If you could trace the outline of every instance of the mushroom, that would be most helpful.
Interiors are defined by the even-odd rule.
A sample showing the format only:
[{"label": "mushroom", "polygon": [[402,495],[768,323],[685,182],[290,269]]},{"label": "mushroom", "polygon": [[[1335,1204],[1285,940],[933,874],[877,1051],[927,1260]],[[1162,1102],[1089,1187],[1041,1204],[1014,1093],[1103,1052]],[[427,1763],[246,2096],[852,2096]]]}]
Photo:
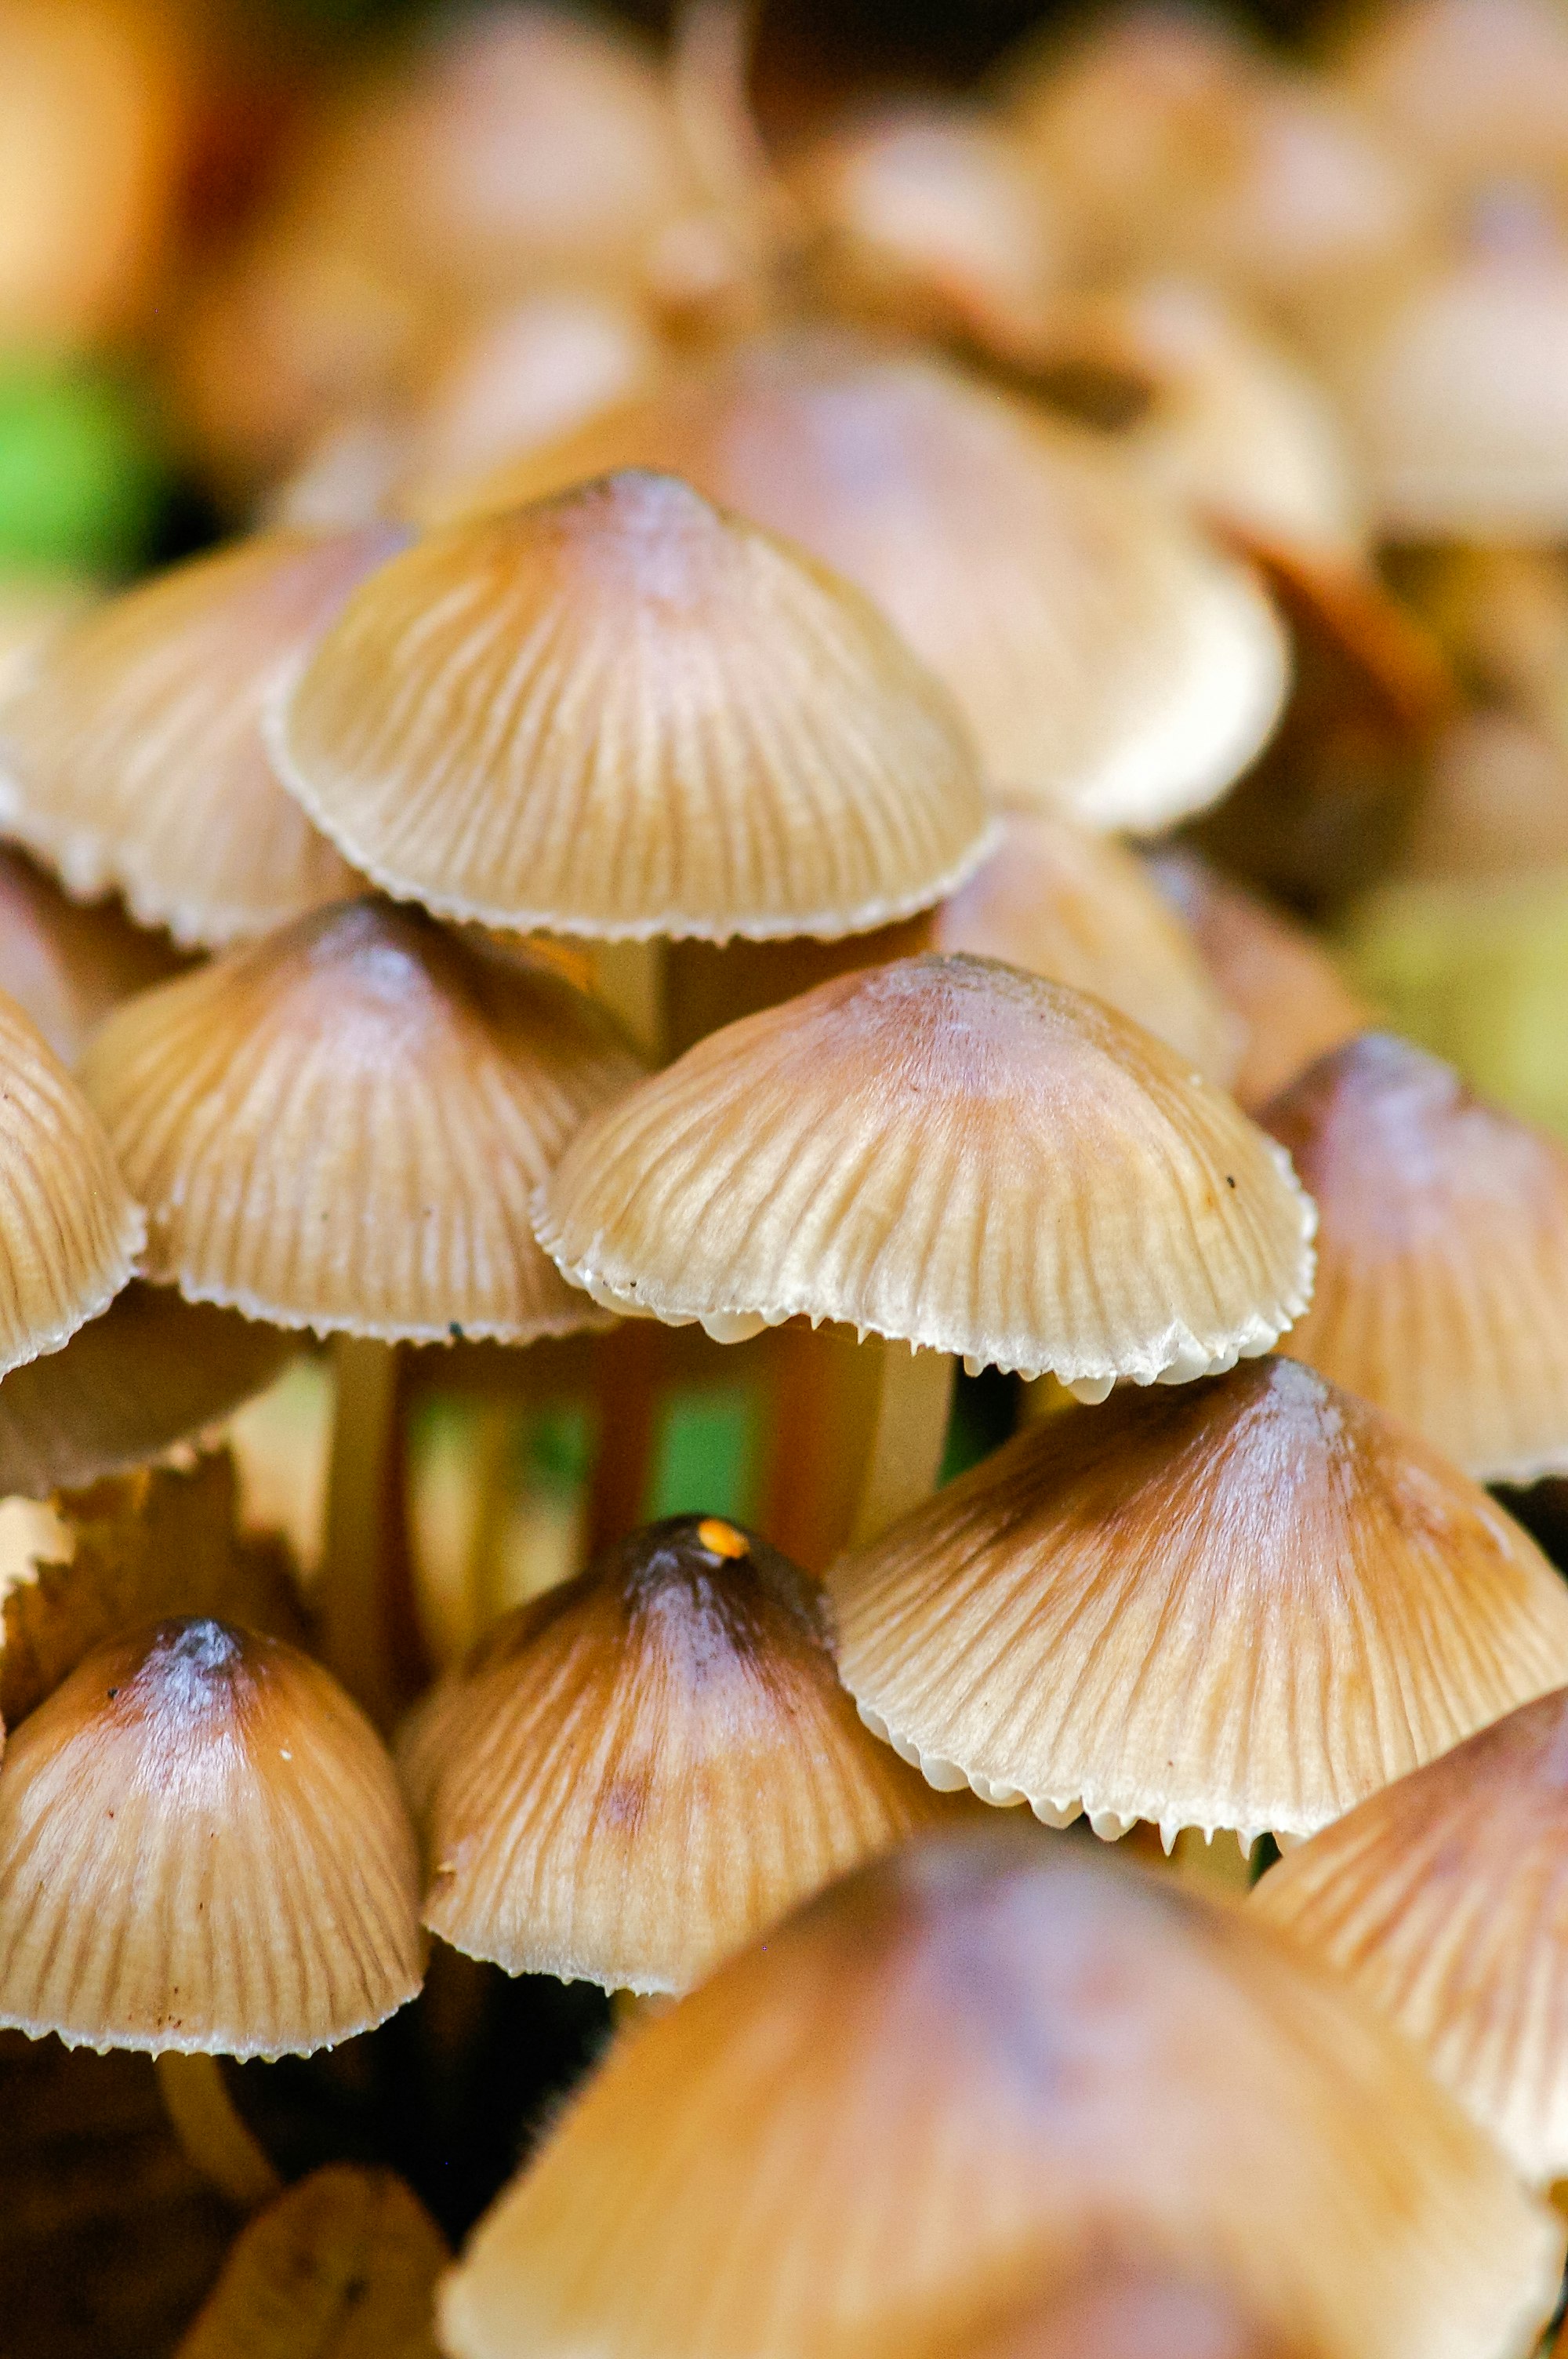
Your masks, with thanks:
[{"label": "mushroom", "polygon": [[932,904],[971,871],[984,850],[986,812],[973,753],[949,700],[865,599],[798,551],[718,510],[674,478],[624,472],[524,509],[431,536],[364,582],[281,700],[270,735],[282,773],[310,815],[384,887],[450,918],[612,940],[692,935],[711,940],[866,930]]},{"label": "mushroom", "polygon": [[592,1308],[560,1281],[535,1244],[527,1222],[528,1195],[582,1115],[636,1077],[637,1061],[602,1012],[548,969],[496,960],[446,935],[427,918],[369,899],[332,906],[124,1005],[95,1035],[81,1066],[85,1086],[149,1210],[146,1275],[254,1319],[338,1336],[339,1407],[323,1612],[323,1648],[373,1709],[390,1721],[400,1683],[383,1557],[396,1375],[387,1345],[470,1336],[519,1343],[597,1323]]},{"label": "mushroom", "polygon": [[1312,1305],[1279,1348],[1400,1417],[1480,1482],[1524,1484],[1568,1470],[1568,1150],[1551,1136],[1471,1095],[1454,1069],[1390,1034],[1367,1033],[1328,1053],[1264,1109],[1260,1119],[1284,1145],[1319,1207],[1317,1280]]},{"label": "mushroom", "polygon": [[18,1003],[64,1064],[74,1065],[92,1029],[120,1000],[178,972],[183,962],[166,935],[150,932],[132,924],[114,901],[83,907],[72,901],[18,850],[0,846],[0,989]]},{"label": "mushroom", "polygon": [[265,2190],[270,2166],[232,2112],[214,2059],[310,2052],[369,2028],[408,2002],[423,1980],[416,1849],[390,1761],[359,1711],[319,1665],[282,1642],[211,1619],[160,1622],[93,1652],[10,1735],[0,1788],[0,2022],[38,2037],[53,2030],[69,2044],[132,2048],[171,2060],[162,2073],[177,2128],[243,2201]]},{"label": "mushroom", "polygon": [[1095,1416],[1052,1419],[1032,1427],[827,1575],[842,1676],[866,1720],[931,1780],[1065,1825],[1084,1811],[1097,1833],[1114,1840],[1139,1820],[1158,1825],[1167,1850],[1184,1826],[1300,1838],[1524,1700],[1568,1679],[1568,1590],[1526,1533],[1414,1433],[1292,1360],[1269,1358],[1172,1392],[1119,1392]]},{"label": "mushroom", "polygon": [[406,538],[397,527],[382,525],[327,537],[289,531],[262,535],[196,559],[106,601],[52,637],[0,710],[0,822],[57,868],[70,893],[88,899],[118,886],[144,925],[167,925],[182,943],[215,945],[256,933],[354,889],[357,880],[275,781],[257,729],[262,702],[275,677],[322,626],[362,576],[384,561]]},{"label": "mushroom", "polygon": [[1112,2255],[1044,2293],[1017,2297],[973,2332],[957,2340],[946,2331],[931,2339],[900,2337],[896,2346],[907,2359],[1288,2359],[1301,2348],[1293,2332],[1288,2343],[1277,2332],[1260,2328],[1243,2303],[1191,2276],[1141,2260]]},{"label": "mushroom", "polygon": [[1065,262],[1052,198],[1014,132],[977,106],[928,101],[884,103],[810,141],[790,165],[790,182],[803,213],[811,280],[831,310],[921,333],[970,332],[1008,341],[1036,330]]},{"label": "mushroom", "polygon": [[674,375],[660,391],[432,504],[436,516],[493,511],[620,466],[652,466],[681,474],[709,497],[797,541],[871,594],[959,701],[993,783],[1098,826],[1152,832],[1215,799],[1254,756],[1276,721],[1286,687],[1286,646],[1271,604],[1249,571],[1220,554],[1080,432],[1060,426],[934,356],[835,330],[777,334]]},{"label": "mushroom", "polygon": [[1151,862],[1152,875],[1187,923],[1217,986],[1241,1026],[1244,1046],[1230,1084],[1238,1103],[1254,1114],[1317,1057],[1368,1028],[1373,1011],[1339,973],[1327,945],[1299,921],[1189,850],[1162,852]]},{"label": "mushroom", "polygon": [[126,1191],[101,1122],[72,1079],[22,1010],[0,994],[0,1099],[5,1117],[0,1127],[0,1376],[56,1349],[107,1307],[131,1277],[145,1239],[144,1215]]},{"label": "mushroom", "polygon": [[1568,259],[1548,230],[1530,225],[1409,275],[1368,304],[1325,346],[1327,365],[1346,411],[1379,527],[1388,538],[1555,544],[1568,530]]},{"label": "mushroom", "polygon": [[993,959],[1096,995],[1188,1059],[1209,1082],[1229,1086],[1246,1029],[1227,1008],[1182,916],[1168,904],[1142,863],[1111,838],[1093,836],[1045,812],[1007,808],[1000,817],[1000,843],[972,877],[935,910],[924,931],[935,951]]},{"label": "mushroom", "polygon": [[721,1518],[688,1516],[660,1521],[622,1540],[581,1575],[503,1617],[414,1715],[400,1755],[432,1866],[423,1921],[448,1943],[514,1973],[546,1973],[644,1995],[683,1990],[835,1875],[930,1824],[944,1807],[865,1733],[837,1679],[818,1585],[764,1541]]},{"label": "mushroom", "polygon": [[1568,1693],[1560,1689],[1526,1704],[1368,1799],[1272,1868],[1257,1887],[1252,1908],[1343,1973],[1422,2051],[1434,2074],[1500,2147],[1527,2184],[1542,2188],[1568,2177],[1568,1951],[1564,1945],[1563,1863],[1568,1856]]},{"label": "mushroom", "polygon": [[1197,2275],[1275,2336],[1344,2359],[1521,2359],[1554,2302],[1565,2236],[1405,2045],[1341,1979],[1242,1911],[1062,1843],[998,1834],[914,1844],[838,1882],[672,2008],[621,2042],[521,2176],[481,2222],[440,2296],[439,2332],[455,2359],[546,2359],[612,2349],[620,2359],[715,2359],[810,2351],[815,2359],[959,2344],[1009,2299],[1065,2286],[1117,2243],[1149,2266]]},{"label": "mushroom", "polygon": [[221,1420],[271,1382],[296,1348],[295,1338],[212,1306],[188,1304],[175,1290],[132,1282],[64,1345],[14,1370],[0,1383],[0,1496],[22,1495],[40,1499],[146,1463]]},{"label": "mushroom", "polygon": [[1095,999],[986,960],[927,956],[854,973],[715,1033],[581,1128],[535,1200],[538,1236],[567,1277],[615,1311],[703,1324],[719,1341],[736,1341],[795,1317],[839,1321],[883,1338],[881,1397],[857,1525],[866,1537],[930,1487],[940,1454],[952,1376],[948,1354],[1036,1376],[1048,1369],[1087,1399],[1102,1399],[1119,1376],[1175,1384],[1267,1348],[1304,1305],[1310,1284],[1312,1213],[1281,1155],[1184,1060]]},{"label": "mushroom", "polygon": [[408,2186],[389,2170],[338,2162],[314,2171],[270,2202],[241,2233],[201,2310],[178,2345],[175,2359],[352,2359],[373,2351],[382,2359],[438,2359],[434,2331],[435,2283],[449,2256],[445,2239]]}]

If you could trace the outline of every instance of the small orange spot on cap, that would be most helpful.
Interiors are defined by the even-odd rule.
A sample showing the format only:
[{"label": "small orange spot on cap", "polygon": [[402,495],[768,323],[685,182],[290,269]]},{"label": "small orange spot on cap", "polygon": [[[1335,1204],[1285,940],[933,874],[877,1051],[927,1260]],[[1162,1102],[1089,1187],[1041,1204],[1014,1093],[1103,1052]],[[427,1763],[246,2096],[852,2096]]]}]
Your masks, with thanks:
[{"label": "small orange spot on cap", "polygon": [[718,1518],[705,1518],[698,1526],[697,1535],[699,1543],[709,1552],[723,1558],[739,1559],[749,1554],[749,1544],[743,1534],[728,1522]]}]

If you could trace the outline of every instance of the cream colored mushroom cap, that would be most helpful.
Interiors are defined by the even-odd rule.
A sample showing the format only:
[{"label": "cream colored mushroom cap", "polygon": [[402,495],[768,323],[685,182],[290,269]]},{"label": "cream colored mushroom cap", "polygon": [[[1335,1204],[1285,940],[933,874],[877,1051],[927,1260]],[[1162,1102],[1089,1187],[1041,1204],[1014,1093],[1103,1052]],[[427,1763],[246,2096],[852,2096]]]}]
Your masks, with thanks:
[{"label": "cream colored mushroom cap", "polygon": [[928,956],[851,973],[712,1035],[579,1131],[535,1202],[537,1234],[563,1273],[609,1308],[705,1326],[727,1340],[796,1316],[832,1321],[1033,1375],[1047,1371],[1101,1396],[1118,1376],[1177,1383],[1267,1349],[1304,1306],[1311,1285],[1313,1211],[1280,1150],[1173,1051],[1088,995],[981,959]]},{"label": "cream colored mushroom cap", "polygon": [[1568,1680],[1568,1589],[1522,1529],[1416,1434],[1293,1361],[1271,1358],[1172,1393],[1119,1393],[1100,1409],[1038,1423],[829,1572],[841,1673],[868,1723],[941,1788],[968,1785],[995,1805],[1027,1804],[1055,1825],[1084,1813],[1109,1839],[1140,1820],[1159,1826],[1168,1844],[1184,1826],[1302,1837],[1526,1699]]},{"label": "cream colored mushroom cap", "polygon": [[274,756],[300,802],[377,884],[444,915],[500,928],[618,938],[832,935],[870,929],[934,903],[968,875],[984,852],[987,815],[977,762],[956,707],[867,600],[813,560],[710,505],[676,478],[628,471],[510,514],[433,535],[364,583],[275,711]]}]

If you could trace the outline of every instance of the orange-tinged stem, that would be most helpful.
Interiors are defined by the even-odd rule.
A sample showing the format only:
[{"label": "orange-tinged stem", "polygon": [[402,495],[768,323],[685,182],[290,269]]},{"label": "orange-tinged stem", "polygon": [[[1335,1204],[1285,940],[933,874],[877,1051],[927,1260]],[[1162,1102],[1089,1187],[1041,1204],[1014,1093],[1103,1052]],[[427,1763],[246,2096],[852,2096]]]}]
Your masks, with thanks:
[{"label": "orange-tinged stem", "polygon": [[337,1388],[322,1572],[317,1595],[320,1657],[383,1731],[387,1730],[424,1685],[427,1670],[417,1616],[406,1498],[400,1349],[373,1340],[338,1336],[332,1349]]}]

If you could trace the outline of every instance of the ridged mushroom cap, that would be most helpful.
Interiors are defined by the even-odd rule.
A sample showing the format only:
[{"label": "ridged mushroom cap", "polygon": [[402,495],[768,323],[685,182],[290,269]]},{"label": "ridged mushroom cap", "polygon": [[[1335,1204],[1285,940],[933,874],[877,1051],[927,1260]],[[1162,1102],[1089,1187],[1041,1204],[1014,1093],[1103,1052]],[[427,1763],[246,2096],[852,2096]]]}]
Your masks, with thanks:
[{"label": "ridged mushroom cap", "polygon": [[837,333],[778,337],[675,377],[664,389],[452,495],[454,509],[496,509],[620,466],[659,467],[686,477],[708,496],[800,543],[870,594],[958,700],[992,781],[1098,826],[1155,830],[1215,799],[1255,755],[1279,716],[1288,664],[1281,626],[1257,582],[1079,435],[978,384],[939,360]]},{"label": "ridged mushroom cap", "polygon": [[0,1375],[58,1348],[104,1309],[130,1279],[145,1240],[146,1222],[125,1188],[102,1123],[63,1065],[20,1008],[0,994]]},{"label": "ridged mushroom cap", "polygon": [[308,2051],[366,2030],[414,1997],[422,1981],[416,1847],[388,1756],[356,1706],[319,1665],[281,1642],[211,1620],[162,1623],[93,1653],[11,1734],[0,1786],[0,2022],[36,2036],[53,2030],[70,2044],[246,2056]]},{"label": "ridged mushroom cap", "polygon": [[1217,990],[1243,1027],[1244,1047],[1230,1085],[1239,1103],[1254,1114],[1320,1056],[1365,1030],[1373,1019],[1370,1007],[1342,977],[1326,949],[1303,925],[1190,852],[1159,853],[1152,864],[1153,875],[1186,922]]},{"label": "ridged mushroom cap", "polygon": [[305,808],[379,885],[445,915],[502,928],[617,937],[834,934],[869,929],[936,900],[969,873],[981,854],[987,819],[977,762],[951,701],[863,596],[769,534],[719,512],[675,478],[628,471],[500,517],[436,533],[373,576],[350,602],[276,711],[270,734],[279,766]]},{"label": "ridged mushroom cap", "polygon": [[1319,1206],[1318,1273],[1312,1305],[1280,1347],[1342,1386],[1399,1415],[1478,1481],[1526,1484],[1568,1469],[1568,1149],[1548,1133],[1473,1096],[1453,1068],[1390,1034],[1367,1033],[1330,1052],[1263,1110],[1260,1118],[1286,1147]]},{"label": "ridged mushroom cap", "polygon": [[506,1967],[643,1992],[682,1990],[839,1872],[934,1822],[933,1796],[865,1732],[837,1677],[818,1585],[762,1540],[720,1519],[691,1516],[657,1523],[622,1540],[585,1573],[506,1616],[414,1717],[402,1762],[432,1864],[424,1922],[454,1947]]},{"label": "ridged mushroom cap", "polygon": [[851,973],[716,1032],[579,1131],[535,1201],[536,1231],[563,1273],[609,1307],[679,1322],[699,1320],[723,1341],[798,1316],[827,1320],[1033,1375],[1047,1369],[1101,1396],[1119,1375],[1175,1383],[1265,1349],[1304,1304],[1310,1286],[1312,1212],[1281,1152],[1172,1050],[1089,996],[981,959],[926,956]]},{"label": "ridged mushroom cap", "polygon": [[403,545],[407,534],[385,524],[323,537],[292,530],[263,534],[184,563],[105,602],[53,637],[0,711],[0,821],[57,869],[70,893],[88,899],[116,887],[145,925],[167,925],[181,942],[213,945],[253,935],[354,890],[357,879],[277,783],[262,743],[259,722],[266,693],[361,579]]},{"label": "ridged mushroom cap", "polygon": [[[441,2233],[408,2186],[390,2170],[349,2163],[327,2164],[291,2186],[248,2223],[232,2246],[217,2282],[178,2346],[174,2359],[437,2359],[434,2323],[435,2285],[449,2253]],[[1211,2359],[1210,2352],[1199,2349],[1178,2359]],[[1211,2358],[1234,2359],[1222,2347]]]},{"label": "ridged mushroom cap", "polygon": [[484,2219],[442,2293],[440,2332],[457,2359],[548,2359],[612,2349],[622,2359],[838,2359],[967,2332],[1028,2285],[1065,2277],[1119,2236],[1149,2263],[1195,2272],[1253,2310],[1260,2324],[1333,2359],[1522,2359],[1554,2298],[1564,2234],[1400,2041],[1337,1977],[1242,1912],[1065,1844],[996,1836],[914,1845],[843,1880],[617,2049],[523,2174]]},{"label": "ridged mushroom cap", "polygon": [[1370,499],[1382,534],[1412,540],[1558,542],[1568,533],[1568,262],[1556,250],[1483,251],[1417,278],[1364,322],[1335,360],[1335,372],[1364,466]]},{"label": "ridged mushroom cap", "polygon": [[929,944],[938,951],[990,958],[1094,995],[1190,1060],[1206,1079],[1226,1087],[1231,1081],[1243,1032],[1209,977],[1196,943],[1136,856],[1111,838],[1093,835],[1050,813],[1013,809],[1000,814],[999,843],[972,878],[933,914]]},{"label": "ridged mushroom cap", "polygon": [[1252,1907],[1345,1974],[1422,2050],[1437,2077],[1499,2144],[1528,2183],[1543,2186],[1568,2177],[1568,1692],[1559,1690],[1527,1704],[1378,1793],[1292,1853],[1258,1886]]},{"label": "ridged mushroom cap", "polygon": [[535,1244],[526,1216],[530,1194],[584,1114],[637,1077],[636,1058],[596,1005],[550,971],[476,952],[418,914],[367,899],[330,907],[124,1005],[97,1032],[82,1063],[83,1082],[148,1208],[147,1277],[276,1325],[433,1343],[461,1333],[518,1343],[596,1323],[590,1307],[562,1285]]},{"label": "ridged mushroom cap", "polygon": [[934,1780],[1065,1823],[1084,1810],[1098,1832],[1115,1837],[1138,1820],[1158,1824],[1168,1844],[1184,1825],[1302,1837],[1520,1701],[1568,1680],[1568,1590],[1526,1533],[1416,1435],[1293,1361],[1271,1359],[1171,1393],[1117,1393],[1101,1409],[1040,1422],[828,1573],[842,1676],[868,1722]]},{"label": "ridged mushroom cap", "polygon": [[131,1283],[63,1346],[14,1370],[0,1383],[0,1496],[25,1495],[39,1500],[145,1463],[218,1422],[269,1383],[297,1347],[297,1338],[216,1307],[186,1303],[174,1289]]}]

